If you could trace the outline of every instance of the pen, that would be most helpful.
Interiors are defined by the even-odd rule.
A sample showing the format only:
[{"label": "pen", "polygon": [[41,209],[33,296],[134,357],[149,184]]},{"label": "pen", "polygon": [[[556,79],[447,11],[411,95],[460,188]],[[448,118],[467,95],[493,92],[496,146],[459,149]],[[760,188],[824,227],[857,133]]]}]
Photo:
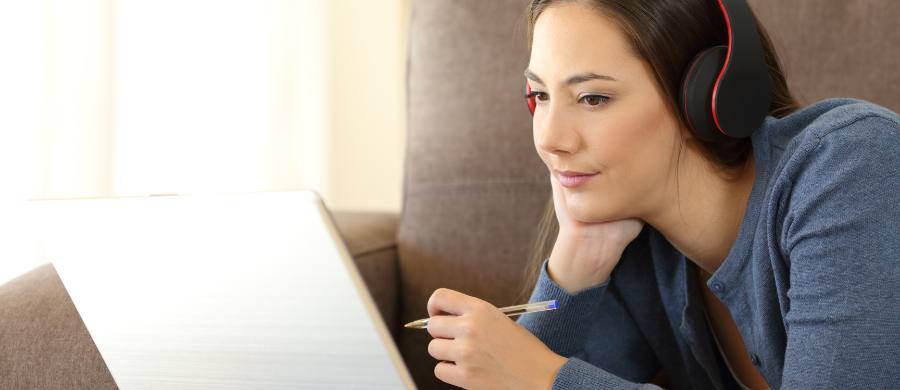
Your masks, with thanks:
[{"label": "pen", "polygon": [[[509,316],[514,316],[523,314],[557,309],[557,300],[548,300],[550,301],[545,301],[500,308],[499,310]],[[426,318],[407,323],[403,326],[407,328],[426,329],[430,318]]]}]

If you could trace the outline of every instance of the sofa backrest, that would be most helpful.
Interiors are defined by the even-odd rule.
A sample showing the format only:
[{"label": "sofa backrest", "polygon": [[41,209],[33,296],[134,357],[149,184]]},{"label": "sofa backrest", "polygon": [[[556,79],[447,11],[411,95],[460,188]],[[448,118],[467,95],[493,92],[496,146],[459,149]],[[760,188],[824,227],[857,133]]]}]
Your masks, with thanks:
[{"label": "sofa backrest", "polygon": [[[525,104],[522,73],[527,65],[528,53],[525,40],[524,3],[519,0],[415,0],[412,4],[408,67],[408,127],[404,179],[404,197],[398,239],[401,280],[401,319],[403,323],[427,316],[426,301],[435,288],[446,287],[479,297],[498,306],[512,304],[511,288],[518,284],[535,223],[550,193],[546,183],[546,171],[532,146],[530,117]],[[427,354],[428,332],[402,329],[399,336],[400,348],[420,388],[432,388],[438,385],[432,374],[436,361]]]},{"label": "sofa backrest", "polygon": [[801,103],[808,104],[829,97],[855,97],[873,102],[900,113],[900,30],[897,26],[897,21],[900,16],[900,2],[893,0],[841,0],[837,1],[807,0],[774,1],[769,0],[749,0],[750,5],[768,31],[779,55],[790,87]]}]

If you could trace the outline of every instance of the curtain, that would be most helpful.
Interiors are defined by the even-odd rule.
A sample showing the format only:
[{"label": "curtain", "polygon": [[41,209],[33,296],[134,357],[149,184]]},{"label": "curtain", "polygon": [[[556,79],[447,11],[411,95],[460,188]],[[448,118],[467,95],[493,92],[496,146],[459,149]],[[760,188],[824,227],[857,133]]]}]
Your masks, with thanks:
[{"label": "curtain", "polygon": [[174,193],[242,192],[307,188],[317,190],[331,208],[399,211],[404,117],[405,34],[408,0],[367,1],[363,0],[36,0],[0,2],[0,42],[4,55],[0,77],[0,283],[35,266],[21,237],[25,201],[31,199],[122,196]]}]

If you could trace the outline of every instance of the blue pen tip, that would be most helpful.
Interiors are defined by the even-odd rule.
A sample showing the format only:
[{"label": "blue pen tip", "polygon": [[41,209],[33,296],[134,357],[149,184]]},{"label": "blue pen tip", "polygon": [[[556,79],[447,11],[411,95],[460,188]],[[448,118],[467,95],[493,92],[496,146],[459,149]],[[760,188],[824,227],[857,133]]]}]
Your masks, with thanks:
[{"label": "blue pen tip", "polygon": [[556,300],[552,300],[549,304],[548,307],[551,309],[556,309],[557,307],[557,302]]}]

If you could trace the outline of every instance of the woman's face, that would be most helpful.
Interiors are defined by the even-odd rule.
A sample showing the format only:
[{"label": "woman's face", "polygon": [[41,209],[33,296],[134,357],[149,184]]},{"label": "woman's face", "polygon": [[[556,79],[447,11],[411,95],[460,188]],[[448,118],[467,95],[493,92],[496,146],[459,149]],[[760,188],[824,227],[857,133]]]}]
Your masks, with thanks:
[{"label": "woman's face", "polygon": [[664,201],[663,194],[670,193],[680,130],[680,124],[665,102],[665,96],[655,81],[651,68],[632,52],[624,34],[613,22],[594,9],[576,2],[568,2],[545,9],[535,23],[530,61],[526,73],[538,104],[533,119],[533,136],[536,150],[553,175],[558,175],[557,171],[600,172],[584,183],[572,188],[562,187],[568,207],[574,218],[583,222],[597,222],[644,216]]}]

